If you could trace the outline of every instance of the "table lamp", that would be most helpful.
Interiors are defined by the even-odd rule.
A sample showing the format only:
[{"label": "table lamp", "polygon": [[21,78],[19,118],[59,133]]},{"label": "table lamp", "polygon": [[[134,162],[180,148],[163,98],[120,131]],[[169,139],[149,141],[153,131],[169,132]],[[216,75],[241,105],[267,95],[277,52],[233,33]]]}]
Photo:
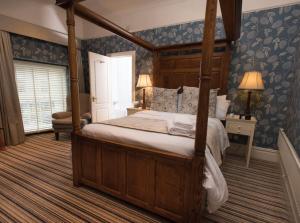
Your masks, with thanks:
[{"label": "table lamp", "polygon": [[264,86],[261,73],[257,71],[251,71],[245,73],[241,82],[239,86],[239,89],[244,90],[248,90],[247,106],[246,107],[245,114],[245,118],[246,120],[250,120],[251,118],[250,103],[251,99],[251,94],[253,90],[263,90],[264,88]]},{"label": "table lamp", "polygon": [[143,100],[142,109],[146,109],[146,104],[145,93],[145,89],[146,87],[150,87],[152,86],[150,76],[149,74],[140,74],[139,77],[137,85],[137,87],[142,88],[143,88]]}]

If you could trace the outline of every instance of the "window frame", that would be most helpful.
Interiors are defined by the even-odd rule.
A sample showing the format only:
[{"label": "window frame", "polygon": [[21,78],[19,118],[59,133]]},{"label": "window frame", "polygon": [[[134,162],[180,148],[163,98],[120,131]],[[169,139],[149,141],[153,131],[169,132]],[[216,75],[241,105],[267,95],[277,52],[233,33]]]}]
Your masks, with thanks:
[{"label": "window frame", "polygon": [[[27,135],[32,134],[44,132],[48,132],[52,130],[52,125],[51,121],[52,117],[52,114],[56,112],[63,112],[68,110],[68,105],[67,98],[70,93],[69,82],[70,78],[68,66],[64,65],[45,63],[35,61],[25,60],[14,59],[15,79],[16,79],[17,91],[19,98],[25,134]],[[34,105],[36,113],[36,124],[37,128],[34,130],[25,130],[25,126],[26,124],[23,119],[23,111],[21,105],[20,93],[20,83],[18,83],[17,70],[17,65],[22,66],[27,66],[28,69],[33,69],[32,73],[30,73],[31,77],[33,80],[32,84],[34,93]],[[40,126],[43,124],[45,125],[45,118],[44,123],[39,121],[38,109],[41,109],[42,106],[39,106],[37,100],[38,96],[36,96],[36,87],[34,79],[36,74],[34,69],[39,69],[44,71],[47,73],[46,78],[49,81],[44,85],[48,85],[48,102],[46,102],[50,108],[50,117],[47,117],[50,121],[48,125],[49,128],[44,128]],[[62,92],[61,94],[63,98],[60,100],[64,100],[62,108],[63,107],[60,111],[53,109],[53,103],[55,96],[52,94],[51,96],[51,91],[53,91],[53,87],[55,84],[50,85],[50,74],[56,70],[54,69],[63,69],[65,74],[64,75],[64,79],[65,86],[61,88]],[[44,111],[39,111],[40,116]],[[42,75],[38,78],[43,78]],[[55,83],[56,79],[53,83]]]}]

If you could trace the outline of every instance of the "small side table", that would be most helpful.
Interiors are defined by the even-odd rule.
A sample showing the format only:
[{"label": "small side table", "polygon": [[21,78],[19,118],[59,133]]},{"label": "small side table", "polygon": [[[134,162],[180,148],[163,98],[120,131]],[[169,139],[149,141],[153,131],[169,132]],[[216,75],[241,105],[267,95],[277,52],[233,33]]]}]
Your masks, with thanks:
[{"label": "small side table", "polygon": [[255,117],[252,117],[251,120],[239,119],[239,116],[237,115],[233,115],[235,116],[228,115],[226,118],[226,129],[228,133],[242,135],[248,136],[248,149],[246,157],[246,166],[248,169],[250,160],[252,150],[253,136],[254,138],[255,129],[257,121]]}]

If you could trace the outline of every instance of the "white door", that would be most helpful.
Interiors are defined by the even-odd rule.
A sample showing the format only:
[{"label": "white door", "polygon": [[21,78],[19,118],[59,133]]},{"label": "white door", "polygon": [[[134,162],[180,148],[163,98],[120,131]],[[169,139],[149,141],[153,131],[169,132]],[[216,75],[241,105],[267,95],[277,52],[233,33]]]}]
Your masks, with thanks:
[{"label": "white door", "polygon": [[110,83],[109,76],[110,58],[96,53],[89,52],[89,58],[90,80],[90,90],[91,100],[92,122],[98,122],[109,119],[110,107]]}]

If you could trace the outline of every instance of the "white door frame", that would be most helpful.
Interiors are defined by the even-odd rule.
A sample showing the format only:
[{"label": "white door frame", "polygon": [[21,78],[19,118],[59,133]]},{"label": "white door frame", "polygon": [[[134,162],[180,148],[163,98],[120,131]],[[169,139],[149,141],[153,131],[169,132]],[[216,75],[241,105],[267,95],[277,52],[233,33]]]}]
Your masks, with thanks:
[{"label": "white door frame", "polygon": [[123,52],[119,52],[115,53],[107,54],[107,56],[112,57],[130,56],[132,56],[132,101],[133,103],[136,99],[136,88],[135,84],[136,78],[136,51],[125,51]]}]

